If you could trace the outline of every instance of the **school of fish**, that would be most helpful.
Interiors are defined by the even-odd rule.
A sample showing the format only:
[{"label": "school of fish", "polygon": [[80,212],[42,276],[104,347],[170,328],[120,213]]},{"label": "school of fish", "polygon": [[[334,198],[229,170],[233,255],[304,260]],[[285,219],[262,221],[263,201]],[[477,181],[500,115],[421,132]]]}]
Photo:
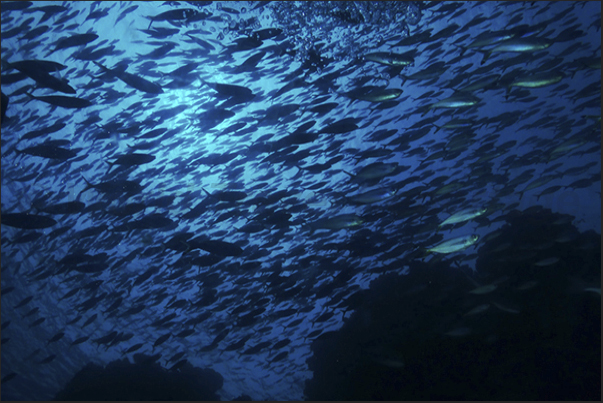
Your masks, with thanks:
[{"label": "school of fish", "polygon": [[[231,399],[251,386],[234,385],[246,368],[256,366],[276,375],[262,383],[266,399],[302,398],[303,381],[287,393],[277,390],[281,379],[309,376],[305,362],[311,340],[341,325],[357,291],[382,272],[403,272],[404,260],[454,259],[456,263],[470,265],[483,238],[500,227],[504,215],[521,206],[535,205],[568,192],[600,203],[601,99],[600,2],[311,2],[18,2],[2,2],[2,377],[3,389],[24,378],[45,384],[49,390],[66,382],[80,364],[102,351],[109,360],[145,351],[168,368],[188,362],[214,367],[226,377]],[[493,292],[498,284],[475,284],[472,295]],[[554,255],[535,264],[544,269],[559,262]],[[460,315],[479,315],[491,306],[486,303]],[[21,393],[22,399],[49,399],[53,396]],[[394,358],[379,358],[390,365],[399,365]],[[578,16],[590,11],[588,24]]]}]

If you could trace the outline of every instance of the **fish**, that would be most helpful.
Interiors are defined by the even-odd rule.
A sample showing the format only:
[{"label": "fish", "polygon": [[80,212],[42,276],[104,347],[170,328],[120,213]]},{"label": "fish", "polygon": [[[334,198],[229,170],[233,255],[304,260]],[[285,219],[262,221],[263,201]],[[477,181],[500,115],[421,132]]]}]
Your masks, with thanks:
[{"label": "fish", "polygon": [[1,96],[1,105],[0,103],[1,109],[1,118],[0,123],[3,123],[6,119],[6,112],[8,108],[9,102],[9,97],[5,94],[2,91]]},{"label": "fish", "polygon": [[271,341],[264,341],[248,348],[242,352],[241,351],[241,355],[247,355],[256,354],[269,347],[272,343]]},{"label": "fish", "polygon": [[357,129],[359,129],[355,122],[358,119],[351,118],[348,118],[337,121],[326,126],[319,131],[318,134],[341,134],[348,133]]},{"label": "fish", "polygon": [[145,343],[138,343],[130,347],[121,354],[126,354],[137,351],[138,350],[145,345],[143,344]]},{"label": "fish", "polygon": [[200,13],[199,11],[192,9],[174,9],[166,11],[155,16],[147,16],[146,18],[150,20],[149,25],[147,29],[150,29],[153,22],[156,21],[177,21],[182,20],[186,21],[192,19]]},{"label": "fish", "polygon": [[116,156],[110,158],[115,158],[115,161],[105,161],[110,165],[108,170],[106,174],[108,174],[111,168],[115,165],[119,165],[129,167],[133,166],[137,166],[149,163],[155,160],[156,157],[154,155],[138,153],[130,153]]},{"label": "fish", "polygon": [[153,345],[153,351],[154,349],[154,348],[164,343],[165,342],[171,337],[171,333],[167,333],[167,334],[161,336],[157,339]]},{"label": "fish", "polygon": [[68,84],[67,80],[63,80],[50,75],[48,70],[54,67],[58,70],[57,66],[63,66],[59,64],[46,64],[46,61],[24,60],[25,61],[11,62],[5,62],[7,66],[16,69],[35,81],[41,87],[52,89],[56,91],[71,94],[75,94],[76,90]]},{"label": "fish", "polygon": [[471,328],[467,327],[458,327],[444,333],[444,335],[451,337],[464,337],[469,335],[473,332]]},{"label": "fish", "polygon": [[95,189],[100,192],[107,194],[117,194],[121,193],[132,194],[138,193],[144,188],[138,182],[126,180],[115,179],[95,184],[90,183],[84,178],[83,178],[87,185],[78,195],[78,197],[84,192],[90,189]]},{"label": "fish", "polygon": [[49,144],[40,144],[35,146],[34,146],[23,149],[15,149],[16,154],[24,154],[62,161],[65,161],[77,157],[77,151]]},{"label": "fish", "polygon": [[34,308],[30,310],[30,311],[23,315],[21,315],[23,319],[33,315],[39,312],[39,307],[34,307]]},{"label": "fish", "polygon": [[533,88],[537,88],[557,83],[562,80],[564,76],[561,72],[553,71],[547,71],[549,72],[544,72],[525,75],[520,76],[515,78],[509,85],[507,88],[506,100],[509,97],[511,89],[514,87]]},{"label": "fish", "polygon": [[213,240],[207,239],[204,235],[199,237],[195,238],[188,241],[186,243],[190,249],[201,249],[213,254],[221,256],[240,256],[244,251],[241,247],[233,243],[225,242],[226,241]]},{"label": "fish", "polygon": [[136,10],[139,6],[140,5],[133,5],[122,11],[115,21],[115,25],[129,14]]},{"label": "fish", "polygon": [[29,329],[33,328],[38,326],[46,320],[46,318],[42,317],[37,319],[28,326]]},{"label": "fish", "polygon": [[234,202],[239,201],[244,199],[248,196],[246,192],[242,191],[218,191],[210,193],[204,189],[202,189],[209,197],[214,198],[220,201],[230,202]]},{"label": "fish", "polygon": [[462,93],[457,93],[449,97],[434,103],[421,115],[424,116],[429,110],[441,108],[465,108],[473,106],[477,104],[482,100],[472,95],[460,92]]},{"label": "fish", "polygon": [[181,368],[187,364],[188,364],[188,360],[187,359],[183,359],[177,362],[169,368],[169,371],[175,371]]},{"label": "fish", "polygon": [[29,296],[20,301],[17,305],[13,307],[13,309],[17,309],[22,307],[26,305],[33,300],[33,296]]},{"label": "fish", "polygon": [[192,329],[186,329],[175,335],[175,337],[182,338],[188,337],[189,336],[195,333],[195,330],[191,328]]},{"label": "fish", "polygon": [[363,100],[368,102],[379,103],[390,101],[399,97],[403,93],[402,89],[393,88],[365,87],[367,88],[362,88],[348,92],[342,95],[347,97],[351,99],[359,100]]},{"label": "fish", "polygon": [[519,314],[520,312],[520,310],[506,307],[499,303],[495,302],[492,304],[502,311],[505,312],[513,314]]},{"label": "fish", "polygon": [[492,89],[496,88],[498,83],[501,78],[501,74],[494,74],[483,78],[475,80],[459,88],[458,91],[471,93],[476,91],[483,90]]},{"label": "fish", "polygon": [[94,41],[100,37],[94,33],[85,33],[83,34],[76,34],[66,37],[60,38],[56,43],[54,49],[48,52],[45,57],[47,57],[53,53],[59,50],[64,49],[71,47],[80,46],[85,45]]},{"label": "fish", "polygon": [[111,69],[93,60],[92,62],[103,70],[103,71],[111,76],[115,77],[131,87],[146,93],[155,94],[160,94],[164,92],[161,86],[145,79],[141,77],[127,72],[122,70],[116,69]]},{"label": "fish", "polygon": [[26,213],[2,213],[0,223],[3,225],[7,225],[13,227],[24,229],[42,229],[51,227],[57,224],[57,221],[47,216],[30,214]]},{"label": "fish", "polygon": [[50,205],[36,206],[36,209],[42,212],[49,214],[60,214],[65,215],[82,213],[86,206],[85,203],[78,201],[73,201],[71,202],[67,202]]},{"label": "fish", "polygon": [[467,221],[482,215],[488,211],[488,207],[484,207],[480,208],[469,208],[461,210],[451,215],[442,222],[439,227],[446,225],[454,224]]},{"label": "fish", "polygon": [[35,96],[28,92],[25,93],[32,99],[38,100],[49,104],[58,107],[69,109],[82,109],[93,105],[92,102],[84,98],[61,96],[56,95],[46,96]]},{"label": "fish", "polygon": [[263,51],[256,53],[245,60],[238,66],[234,67],[232,71],[237,74],[245,72],[252,72],[256,70],[258,64],[263,58],[266,54],[266,52]]},{"label": "fish", "polygon": [[588,292],[597,294],[601,295],[601,288],[592,287],[588,287],[583,289],[584,292]]},{"label": "fish", "polygon": [[276,362],[281,361],[287,357],[289,352],[288,351],[284,351],[279,353],[271,359],[270,360],[269,362],[272,363]]},{"label": "fish", "polygon": [[10,381],[11,380],[15,378],[18,374],[14,372],[12,372],[2,377],[1,382],[3,384]]},{"label": "fish", "polygon": [[54,354],[52,354],[48,356],[47,357],[40,361],[38,361],[38,364],[47,364],[53,361],[56,357],[56,355]]},{"label": "fish", "polygon": [[254,31],[250,35],[257,40],[261,40],[261,41],[269,39],[279,36],[282,32],[283,34],[283,30],[279,28],[265,28],[260,30]]},{"label": "fish", "polygon": [[554,42],[549,39],[532,36],[524,37],[512,38],[501,41],[492,49],[485,51],[477,49],[482,52],[484,56],[481,62],[482,66],[486,62],[493,53],[508,52],[516,52],[520,53],[525,52],[534,52],[548,48]]},{"label": "fish", "polygon": [[322,229],[337,230],[356,227],[360,226],[363,222],[362,218],[354,214],[342,214],[331,217],[327,217],[316,221],[309,224],[309,228],[314,229]]},{"label": "fish", "polygon": [[498,284],[487,284],[489,285],[480,286],[468,292],[471,294],[477,295],[481,295],[490,293],[494,291],[498,288]]},{"label": "fish", "polygon": [[345,173],[352,177],[353,181],[358,181],[360,182],[373,180],[380,179],[386,176],[391,175],[395,172],[398,167],[398,163],[390,163],[376,162],[365,166],[361,168],[354,174],[349,173],[344,170]]},{"label": "fish", "polygon": [[99,315],[95,313],[95,314],[90,317],[83,323],[81,328],[83,329],[94,322],[97,318],[98,316]]},{"label": "fish", "polygon": [[542,259],[534,263],[534,265],[540,267],[544,267],[551,266],[559,262],[560,258],[558,257],[551,257],[543,259]]},{"label": "fish", "polygon": [[476,243],[479,239],[479,235],[475,234],[470,235],[460,236],[440,243],[430,248],[426,248],[426,252],[431,252],[435,253],[446,254],[456,252],[467,248]]},{"label": "fish", "polygon": [[35,130],[29,132],[19,138],[18,143],[24,140],[29,140],[54,133],[59,131],[63,129],[67,124],[63,122],[57,122],[50,126]]},{"label": "fish", "polygon": [[244,347],[246,343],[252,336],[252,334],[250,334],[243,337],[239,340],[225,347],[223,351],[233,351],[238,350]]},{"label": "fish", "polygon": [[380,64],[391,66],[406,66],[410,65],[414,63],[414,55],[416,52],[412,51],[404,54],[391,53],[385,52],[377,52],[369,53],[364,55],[364,59],[367,60],[376,62]]},{"label": "fish", "polygon": [[[34,3],[35,2],[27,1],[12,1],[8,2],[5,2],[2,6],[2,10],[3,12],[10,11],[15,11],[24,10],[30,8]],[[32,9],[29,10],[33,10],[33,7]]]},{"label": "fish", "polygon": [[60,332],[56,334],[53,337],[47,341],[47,345],[51,343],[56,342],[62,339],[65,334],[64,332]]},{"label": "fish", "polygon": [[463,315],[464,316],[470,316],[479,314],[484,312],[489,309],[490,305],[490,304],[485,303],[487,304],[482,304],[475,307],[470,310]]},{"label": "fish", "polygon": [[394,197],[398,189],[378,188],[359,194],[347,197],[348,201],[354,204],[369,204],[376,203],[388,200]]},{"label": "fish", "polygon": [[233,97],[252,98],[255,96],[249,88],[241,86],[236,85],[219,83],[211,82],[204,81],[204,83],[213,89],[221,95],[227,97]]},{"label": "fish", "polygon": [[101,337],[91,340],[94,342],[98,345],[102,345],[100,344],[107,345],[113,341],[118,334],[118,332],[116,331],[111,331],[111,332]]}]

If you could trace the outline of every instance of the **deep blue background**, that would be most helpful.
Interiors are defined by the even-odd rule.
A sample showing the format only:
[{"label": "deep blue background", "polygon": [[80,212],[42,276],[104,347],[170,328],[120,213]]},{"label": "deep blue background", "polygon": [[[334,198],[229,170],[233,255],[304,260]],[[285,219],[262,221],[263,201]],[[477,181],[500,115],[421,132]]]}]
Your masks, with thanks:
[{"label": "deep blue background", "polygon": [[[503,214],[537,205],[571,216],[577,229],[600,231],[600,69],[590,69],[584,61],[600,58],[600,2],[504,2],[424,4],[420,22],[407,25],[384,2],[344,5],[272,3],[254,9],[258,2],[217,2],[198,8],[214,17],[197,22],[153,21],[153,29],[175,29],[167,38],[152,38],[148,33],[149,18],[172,8],[197,7],[177,2],[36,2],[30,8],[61,4],[69,9],[46,16],[43,11],[2,11],[2,75],[12,73],[3,63],[29,59],[51,60],[68,66],[58,74],[94,105],[81,110],[54,108],[16,91],[35,82],[29,79],[1,87],[10,98],[7,114],[11,120],[2,126],[2,213],[30,211],[34,199],[47,196],[53,204],[75,200],[86,185],[121,175],[140,182],[145,189],[127,202],[146,202],[164,196],[175,196],[169,207],[149,207],[132,218],[161,212],[177,222],[177,229],[112,232],[124,222],[98,211],[54,218],[71,230],[53,239],[49,227],[39,239],[23,244],[10,243],[27,232],[2,225],[2,289],[16,288],[2,299],[2,323],[12,321],[3,334],[2,376],[15,371],[19,376],[2,386],[3,399],[49,399],[87,362],[106,363],[118,358],[131,344],[146,343],[140,351],[150,353],[154,341],[166,332],[179,333],[183,322],[201,311],[166,308],[171,298],[196,301],[207,287],[193,279],[198,273],[219,274],[217,301],[208,307],[213,315],[188,338],[170,340],[153,351],[162,353],[161,362],[182,350],[193,365],[211,368],[224,375],[223,400],[245,393],[259,399],[302,399],[304,380],[312,376],[306,365],[310,341],[303,337],[317,328],[338,329],[343,311],[328,303],[333,294],[321,294],[321,286],[352,267],[353,271],[342,290],[366,289],[380,267],[403,274],[409,256],[444,239],[474,233],[484,237],[500,228]],[[425,106],[455,94],[454,90],[494,73],[504,77],[548,70],[561,70],[565,77],[557,84],[507,94],[506,84],[473,93],[482,101],[474,108],[425,111]],[[201,270],[193,267],[171,280],[181,253],[160,248],[174,234],[185,230],[240,245],[246,252]],[[311,133],[343,118],[357,118],[358,129],[342,134],[321,134],[317,140],[296,149],[310,154],[297,164],[303,167],[341,157],[331,168],[319,173],[305,172],[291,163],[263,161],[273,152],[262,143],[280,140],[304,123],[315,119]],[[85,49],[112,47],[111,54],[96,60],[111,69],[125,60],[128,71],[164,86],[162,95],[145,94],[117,80],[104,80],[97,65],[74,57],[81,48],[69,48],[46,55],[60,37],[91,31],[100,36]],[[482,53],[463,49],[480,34],[546,22],[535,35],[553,40],[551,47],[533,54],[495,53],[481,66]],[[59,302],[62,295],[97,278],[104,281],[98,292],[124,291],[120,313],[138,304],[137,298],[164,288],[170,296],[160,304],[124,318],[105,318],[103,312],[114,300],[105,299],[74,325],[65,325],[78,314],[74,307],[94,294],[85,291]],[[24,134],[63,120],[67,127],[49,136],[20,142],[18,150],[51,139],[67,139],[84,159],[56,164],[46,159],[13,153],[11,149]],[[111,270],[70,282],[63,273],[35,282],[36,269],[57,270],[57,262],[76,247],[111,256]],[[136,169],[106,174],[109,159],[144,141],[134,138],[154,128],[167,128],[169,132],[147,151],[157,159]],[[213,126],[202,121],[203,113],[224,102],[204,81],[242,85],[254,92],[254,100],[226,106],[236,114]],[[282,191],[266,209],[292,211],[288,225],[248,234],[237,230],[264,210],[248,200]],[[360,82],[404,90],[397,105],[379,110],[379,104],[350,100],[344,95]],[[454,117],[476,122],[468,132],[475,134],[458,155],[444,154],[430,162],[422,162],[441,149],[455,132],[437,128]],[[410,167],[375,184],[354,184],[348,175],[377,160]],[[194,220],[178,219],[208,196],[202,191],[243,190],[248,198],[232,204],[211,202],[207,211]],[[306,231],[305,224],[342,213],[364,216],[363,226],[337,231]],[[416,52],[413,63],[398,74],[387,66],[363,60],[361,55],[374,51]],[[286,347],[244,357],[221,349],[249,334],[246,347],[265,341],[292,340]],[[255,326],[238,327],[233,309],[253,302],[259,294],[271,299]],[[486,218],[436,232],[435,225],[459,209],[489,206]],[[362,207],[348,202],[345,197],[368,190],[369,186],[398,188],[394,198]],[[284,33],[251,50],[237,50],[236,40],[255,30],[277,27]],[[114,330],[134,333],[134,338],[107,349],[89,342],[68,348],[80,336],[100,337]],[[302,292],[287,299],[272,295],[266,279],[273,273],[291,277]],[[172,79],[166,74],[187,63],[198,63],[184,88],[168,88]],[[103,210],[123,205],[126,199],[113,200],[92,189],[78,197],[88,206],[104,201]],[[388,47],[402,39],[406,28],[412,37],[449,29],[449,34],[404,46]],[[367,12],[364,23],[350,23],[328,11],[335,8]],[[226,339],[213,352],[199,353],[199,348],[210,343],[219,332],[216,324],[232,328]],[[549,161],[550,151],[565,141],[585,138],[585,144]],[[299,103],[293,112],[272,120],[264,118],[267,107]],[[267,53],[252,71],[238,72],[232,69],[261,50]],[[172,312],[179,314],[172,329],[157,329],[148,325]],[[486,172],[477,172],[477,159],[489,157],[488,142],[499,152]],[[433,79],[417,80],[412,76],[441,61],[444,66]],[[135,278],[153,265],[160,272],[141,286],[131,287]],[[94,238],[78,239],[77,231],[105,224],[109,227]],[[556,176],[552,182],[522,194],[524,189],[542,174]],[[362,157],[362,151],[384,147],[394,152],[382,159]],[[369,231],[373,243],[347,245],[357,231]],[[321,116],[308,110],[317,103],[336,102],[335,109]],[[475,267],[473,247],[454,257],[461,264]],[[304,311],[283,319],[274,318],[273,311],[291,307]],[[440,198],[436,190],[449,183],[461,183],[458,190]],[[393,259],[370,247],[391,243],[384,251],[400,248]],[[394,135],[379,141],[371,140],[380,129],[396,130]],[[202,157],[231,154],[227,162],[199,161]],[[565,187],[577,180],[592,178],[591,184],[583,188]],[[44,24],[49,30],[31,39],[23,36]],[[284,361],[267,364],[280,350],[290,352]],[[537,198],[541,191],[553,185],[565,186],[554,193]],[[66,332],[63,339],[47,346],[47,341],[60,330]],[[12,309],[29,294],[35,297],[25,308]],[[313,323],[324,312],[336,313],[327,322]],[[58,357],[47,366],[36,363],[52,353]],[[47,320],[31,331],[27,325],[40,316]],[[83,330],[80,325],[95,312],[99,317]],[[5,33],[24,24],[22,32],[7,39]],[[59,95],[47,89],[35,89],[34,95]],[[40,312],[25,319],[20,317],[35,306]],[[506,185],[531,169],[533,176]],[[495,148],[509,141],[517,141],[509,150]],[[221,214],[230,210],[234,217],[216,222]],[[312,48],[325,59],[317,63],[311,56]],[[281,95],[276,92],[296,80],[291,90]],[[565,171],[592,163],[584,172]],[[346,246],[337,250],[322,246],[328,243]],[[287,328],[286,323],[303,318],[300,324]],[[203,48],[186,33],[206,42]],[[23,360],[37,349],[42,349],[33,359]],[[35,172],[39,174],[26,181],[17,180]],[[226,130],[236,123],[246,123],[236,130]],[[86,122],[90,116],[98,116],[96,124]],[[239,266],[257,261],[251,270]],[[274,327],[266,333],[257,332],[264,326]],[[112,126],[106,133],[98,125]],[[406,183],[414,175],[424,175]]]}]

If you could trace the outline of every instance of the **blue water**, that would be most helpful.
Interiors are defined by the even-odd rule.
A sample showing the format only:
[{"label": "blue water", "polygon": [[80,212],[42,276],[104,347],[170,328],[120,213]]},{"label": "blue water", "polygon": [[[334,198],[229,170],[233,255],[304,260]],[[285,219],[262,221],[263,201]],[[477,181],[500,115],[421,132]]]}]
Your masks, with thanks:
[{"label": "blue water", "polygon": [[[35,2],[24,9],[2,2],[2,92],[9,100],[2,126],[2,214],[27,212],[53,218],[57,224],[35,230],[2,224],[2,376],[17,373],[2,385],[2,399],[51,400],[87,362],[102,365],[125,357],[134,360],[128,348],[142,342],[137,353],[162,354],[156,362],[169,369],[168,359],[180,351],[192,366],[212,369],[224,377],[217,395],[224,401],[246,394],[256,399],[303,400],[306,381],[314,376],[306,361],[313,355],[311,331],[335,331],[355,312],[341,303],[385,273],[407,275],[417,261],[438,265],[442,258],[481,282],[476,261],[481,243],[493,239],[514,211],[533,211],[540,206],[580,232],[601,233],[600,74],[601,2],[410,2]],[[46,88],[9,65],[24,60],[53,61],[67,68],[42,74],[68,81],[75,95]],[[513,39],[543,38],[545,49],[520,52],[490,50],[508,42],[493,39],[496,32],[516,35]],[[472,234],[480,236],[476,244],[449,255],[424,252],[442,241]],[[51,140],[67,140],[59,146],[76,152],[65,161],[34,155],[27,149]],[[58,263],[74,252],[102,256],[103,270],[85,273],[81,266]],[[371,86],[403,90],[388,102],[371,102],[354,97]],[[50,105],[34,97],[67,96],[88,100],[92,105],[78,109]],[[467,208],[487,208],[483,215],[453,226],[437,227],[450,215]],[[86,187],[115,179],[137,182],[143,189],[131,192]],[[469,93],[478,100],[475,105],[439,109],[435,103],[452,96]],[[376,51],[411,57],[409,65],[393,66],[369,60]],[[532,88],[514,86],[522,76],[548,73],[556,82]],[[74,201],[84,202],[83,212],[51,215],[44,207]],[[88,32],[99,36],[88,43],[54,50],[64,37]],[[109,166],[118,156],[134,152],[155,157],[148,163]],[[394,169],[364,180],[362,168],[378,163]],[[366,203],[355,203],[353,197],[380,188],[383,196]],[[209,316],[184,338],[175,335],[192,327],[187,321],[207,311]],[[92,341],[115,332],[125,337],[107,348]],[[25,134],[64,122],[60,130],[28,139]],[[225,242],[190,249],[191,238]],[[580,279],[582,289],[600,289],[599,279]],[[160,14],[177,9],[191,9],[188,19]],[[239,354],[262,341],[272,343],[255,354]],[[156,213],[170,224],[141,225]],[[118,209],[140,202],[138,211],[120,216]],[[490,78],[490,84],[467,92],[460,89]],[[212,348],[202,352],[225,328],[230,331]],[[326,219],[343,215],[350,219],[327,226]],[[163,327],[151,324],[173,313],[174,317]],[[471,46],[476,37],[493,41],[477,48]],[[167,342],[152,348],[158,337],[171,333]],[[142,85],[124,82],[124,70]],[[95,296],[99,300],[89,308],[80,304]],[[242,348],[226,347],[249,336]],[[295,141],[298,128],[311,137]],[[86,335],[91,339],[70,347],[71,342]],[[22,307],[13,308],[29,295],[34,298]],[[291,342],[277,349],[271,346],[287,338]],[[37,318],[46,318],[40,325],[29,328]],[[460,119],[461,127],[444,126]],[[542,177],[551,179],[539,185],[533,182]],[[36,239],[20,238],[39,231]],[[186,73],[170,73],[186,65]],[[65,336],[48,343],[60,331]],[[138,277],[153,268],[146,280]],[[555,246],[546,257],[555,258]],[[345,128],[329,126],[342,121]]]}]

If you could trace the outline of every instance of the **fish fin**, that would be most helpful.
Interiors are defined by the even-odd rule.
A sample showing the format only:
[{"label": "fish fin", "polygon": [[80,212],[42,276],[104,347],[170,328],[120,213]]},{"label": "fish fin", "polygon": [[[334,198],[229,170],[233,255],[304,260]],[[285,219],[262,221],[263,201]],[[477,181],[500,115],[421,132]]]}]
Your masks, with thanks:
[{"label": "fish fin", "polygon": [[491,55],[493,53],[489,50],[485,50],[475,49],[478,53],[479,52],[483,54],[483,57],[480,63],[480,65],[484,65]]}]

